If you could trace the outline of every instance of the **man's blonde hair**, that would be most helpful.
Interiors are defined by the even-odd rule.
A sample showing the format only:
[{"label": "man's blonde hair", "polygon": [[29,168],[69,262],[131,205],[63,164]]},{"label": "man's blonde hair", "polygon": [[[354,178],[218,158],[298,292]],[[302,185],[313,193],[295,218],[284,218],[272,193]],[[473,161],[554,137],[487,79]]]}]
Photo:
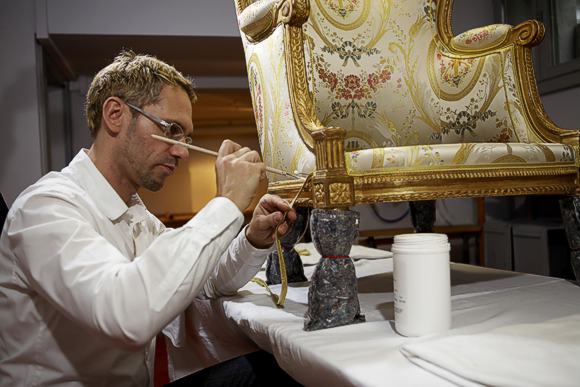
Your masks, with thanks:
[{"label": "man's blonde hair", "polygon": [[172,66],[150,55],[136,54],[132,51],[122,51],[113,62],[98,72],[94,78],[87,94],[85,108],[88,126],[94,138],[101,124],[103,105],[106,99],[112,96],[118,97],[129,103],[140,107],[157,102],[160,94],[164,86],[168,85],[181,87],[188,95],[192,104],[196,101],[196,97],[191,80],[183,75]]}]

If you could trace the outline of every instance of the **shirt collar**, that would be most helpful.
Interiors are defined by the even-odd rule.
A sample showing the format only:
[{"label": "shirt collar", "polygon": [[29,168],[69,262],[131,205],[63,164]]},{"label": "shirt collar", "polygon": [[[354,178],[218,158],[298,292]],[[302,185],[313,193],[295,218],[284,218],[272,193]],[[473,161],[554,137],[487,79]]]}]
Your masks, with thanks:
[{"label": "shirt collar", "polygon": [[138,194],[134,194],[130,200],[130,205],[128,211],[132,214],[133,220],[136,223],[143,221],[147,218],[148,212],[145,206],[140,198]]},{"label": "shirt collar", "polygon": [[[85,190],[103,214],[113,221],[118,219],[124,215],[129,209],[127,205],[109,183],[97,168],[89,156],[87,149],[81,149],[71,162],[68,167],[75,179]],[[136,221],[142,220],[146,215],[146,210],[139,196],[136,194],[130,199],[131,208],[136,206],[134,215],[138,218]]]}]

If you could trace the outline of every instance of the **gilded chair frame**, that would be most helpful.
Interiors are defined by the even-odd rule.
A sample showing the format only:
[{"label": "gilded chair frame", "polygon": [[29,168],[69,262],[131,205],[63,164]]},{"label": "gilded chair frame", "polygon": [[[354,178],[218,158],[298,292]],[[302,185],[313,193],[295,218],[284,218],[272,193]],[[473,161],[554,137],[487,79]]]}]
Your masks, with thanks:
[{"label": "gilded chair frame", "polygon": [[[345,164],[344,138],[346,130],[335,127],[325,127],[316,116],[313,98],[308,88],[304,46],[303,24],[308,20],[310,7],[309,0],[280,0],[256,22],[241,29],[250,42],[258,42],[268,37],[280,24],[284,25],[284,51],[292,111],[300,136],[307,147],[314,152],[316,159],[316,168],[309,187],[299,197],[298,204],[318,208],[345,208],[357,203],[433,200],[443,198],[461,198],[516,195],[577,195],[579,191],[579,131],[560,128],[553,123],[544,111],[537,88],[533,69],[531,48],[543,40],[545,29],[539,21],[531,20],[512,27],[503,40],[482,49],[465,49],[454,44],[451,20],[453,0],[439,0],[436,15],[437,35],[451,56],[467,58],[496,53],[507,48],[514,53],[516,81],[522,93],[524,113],[532,131],[541,141],[566,144],[574,149],[576,165],[554,163],[550,164],[483,166],[454,166],[447,168],[418,168],[357,175],[348,173]],[[274,182],[269,185],[269,191],[286,198],[292,197],[298,193],[303,182],[294,180]],[[235,0],[238,14],[251,4],[252,0]]]}]

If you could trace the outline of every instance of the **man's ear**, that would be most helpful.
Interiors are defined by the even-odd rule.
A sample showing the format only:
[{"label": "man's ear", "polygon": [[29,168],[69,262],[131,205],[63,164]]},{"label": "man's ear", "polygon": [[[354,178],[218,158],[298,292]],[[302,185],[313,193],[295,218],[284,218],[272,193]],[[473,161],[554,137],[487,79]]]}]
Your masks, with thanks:
[{"label": "man's ear", "polygon": [[127,125],[131,118],[131,114],[126,104],[118,97],[108,97],[103,104],[102,115],[102,120],[106,130],[113,136],[115,136],[119,134],[124,126]]}]

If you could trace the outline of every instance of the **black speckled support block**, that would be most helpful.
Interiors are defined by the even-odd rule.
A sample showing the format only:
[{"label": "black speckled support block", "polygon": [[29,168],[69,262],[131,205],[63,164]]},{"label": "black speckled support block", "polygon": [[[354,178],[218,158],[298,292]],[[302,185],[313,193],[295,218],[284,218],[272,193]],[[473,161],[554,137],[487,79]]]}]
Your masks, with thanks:
[{"label": "black speckled support block", "polygon": [[436,219],[436,200],[427,200],[425,201],[413,201],[409,202],[410,209],[413,225],[416,233],[428,233],[433,232],[433,227],[435,223]]},{"label": "black speckled support block", "polygon": [[308,295],[308,308],[305,315],[304,330],[310,331],[357,323],[366,321],[364,317],[360,312],[355,268],[352,260],[349,255],[353,240],[358,234],[359,214],[353,211],[345,210],[335,210],[313,209],[311,216],[310,225],[313,242],[317,250],[322,256],[311,279]]},{"label": "black speckled support block", "polygon": [[560,200],[560,206],[563,220],[571,253],[571,263],[577,283],[580,285],[580,196],[568,197]]},{"label": "black speckled support block", "polygon": [[[302,261],[298,253],[294,250],[294,246],[302,236],[307,228],[308,222],[309,208],[296,208],[297,218],[288,233],[281,239],[281,243],[285,262],[288,283],[301,282],[307,281],[304,271]],[[267,284],[269,285],[281,283],[280,271],[278,253],[275,249],[267,258],[266,271]]]}]

